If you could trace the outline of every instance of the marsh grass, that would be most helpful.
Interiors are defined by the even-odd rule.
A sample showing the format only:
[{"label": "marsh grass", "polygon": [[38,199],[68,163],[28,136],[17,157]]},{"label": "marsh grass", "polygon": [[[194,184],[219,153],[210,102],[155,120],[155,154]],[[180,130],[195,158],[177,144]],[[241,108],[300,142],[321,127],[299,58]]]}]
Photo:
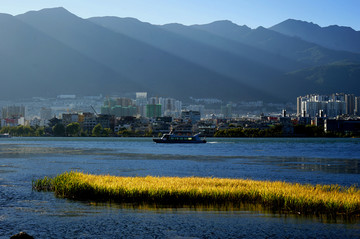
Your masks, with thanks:
[{"label": "marsh grass", "polygon": [[304,185],[297,183],[290,183],[275,181],[261,181],[238,179],[188,177],[184,178],[176,177],[118,177],[106,175],[93,175],[77,172],[66,172],[53,178],[46,178],[33,181],[33,189],[40,191],[54,191],[56,195],[60,197],[80,200],[109,201],[109,202],[169,205],[174,206],[192,205],[236,207],[244,203],[262,206],[271,210],[301,214],[355,215],[360,216],[360,190],[356,187],[344,187],[337,185]]}]

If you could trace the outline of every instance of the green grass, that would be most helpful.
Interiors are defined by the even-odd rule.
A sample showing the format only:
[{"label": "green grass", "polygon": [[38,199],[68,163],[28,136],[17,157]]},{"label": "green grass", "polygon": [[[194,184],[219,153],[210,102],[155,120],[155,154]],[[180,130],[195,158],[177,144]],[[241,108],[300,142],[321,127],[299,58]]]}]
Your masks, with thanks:
[{"label": "green grass", "polygon": [[296,213],[311,214],[351,215],[360,216],[360,190],[356,187],[343,187],[336,185],[304,185],[297,183],[292,183],[235,179],[188,177],[183,178],[179,177],[118,177],[106,175],[93,175],[77,172],[66,172],[53,178],[46,177],[33,182],[33,189],[40,191],[53,191],[59,197],[81,200],[107,201],[125,203],[142,203],[177,206],[190,205],[231,205],[235,207],[244,203],[259,205],[269,209]]}]

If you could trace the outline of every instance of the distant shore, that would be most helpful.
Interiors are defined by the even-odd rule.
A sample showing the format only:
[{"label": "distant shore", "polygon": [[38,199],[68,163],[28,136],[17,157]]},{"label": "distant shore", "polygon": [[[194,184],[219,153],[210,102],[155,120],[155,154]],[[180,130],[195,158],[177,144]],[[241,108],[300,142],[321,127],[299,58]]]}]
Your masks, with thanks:
[{"label": "distant shore", "polygon": [[[266,129],[255,128],[233,127],[218,130],[212,134],[200,134],[201,137],[216,138],[258,138],[281,137],[292,137],[297,138],[310,137],[345,138],[343,137],[352,138],[359,138],[360,134],[352,132],[325,132],[323,127],[321,127],[310,125],[298,125],[294,126],[291,132],[287,132],[280,124]],[[8,126],[0,128],[0,136],[13,137],[66,137],[161,137],[163,133],[150,131],[139,131],[127,130],[125,129],[118,132],[114,132],[108,128],[102,129],[102,128],[95,132],[84,132],[79,128],[73,129],[73,127],[42,127],[20,126],[11,127]]]}]

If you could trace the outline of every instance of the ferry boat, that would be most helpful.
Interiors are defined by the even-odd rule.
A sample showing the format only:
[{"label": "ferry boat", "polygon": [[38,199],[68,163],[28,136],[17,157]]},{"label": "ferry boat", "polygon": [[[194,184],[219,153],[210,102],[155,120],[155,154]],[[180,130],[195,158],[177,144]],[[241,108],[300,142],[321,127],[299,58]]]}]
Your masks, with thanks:
[{"label": "ferry boat", "polygon": [[0,134],[0,138],[11,138],[11,135],[8,133],[2,133],[4,134]]},{"label": "ferry boat", "polygon": [[164,134],[161,138],[153,139],[154,142],[159,143],[206,143],[206,140],[200,138],[200,134],[199,133],[195,135],[191,136],[182,135],[178,135],[171,132],[167,134]]}]

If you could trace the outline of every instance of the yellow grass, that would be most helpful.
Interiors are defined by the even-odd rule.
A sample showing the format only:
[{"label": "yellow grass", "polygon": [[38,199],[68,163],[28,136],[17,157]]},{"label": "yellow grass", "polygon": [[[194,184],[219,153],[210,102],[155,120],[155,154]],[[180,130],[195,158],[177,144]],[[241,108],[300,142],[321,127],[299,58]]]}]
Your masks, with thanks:
[{"label": "yellow grass", "polygon": [[52,190],[60,197],[88,200],[145,203],[153,203],[175,205],[197,204],[210,205],[219,205],[230,204],[234,206],[244,203],[259,204],[272,209],[314,214],[337,214],[360,215],[360,190],[355,187],[343,187],[336,185],[304,185],[297,183],[292,183],[235,179],[188,177],[184,178],[178,177],[118,177],[106,175],[93,175],[77,172],[66,172],[52,179],[48,178],[38,180],[33,183],[33,188],[37,190]]}]

